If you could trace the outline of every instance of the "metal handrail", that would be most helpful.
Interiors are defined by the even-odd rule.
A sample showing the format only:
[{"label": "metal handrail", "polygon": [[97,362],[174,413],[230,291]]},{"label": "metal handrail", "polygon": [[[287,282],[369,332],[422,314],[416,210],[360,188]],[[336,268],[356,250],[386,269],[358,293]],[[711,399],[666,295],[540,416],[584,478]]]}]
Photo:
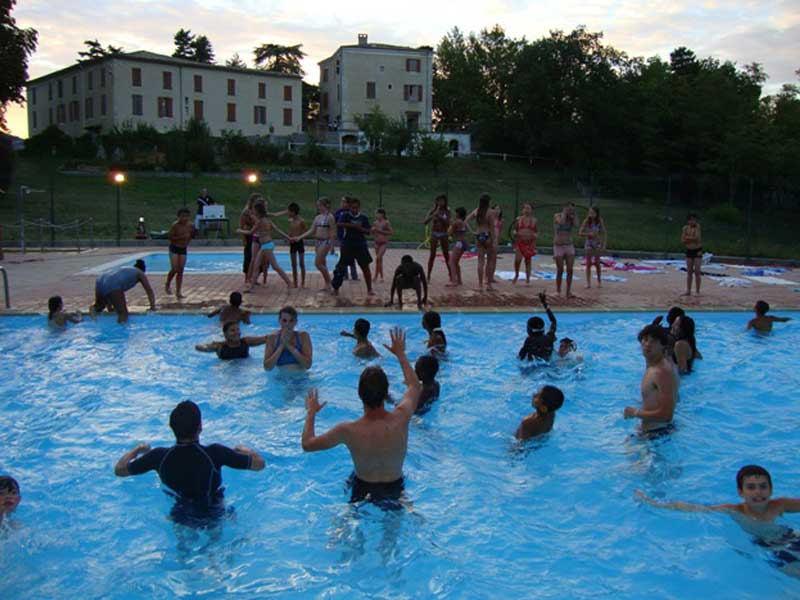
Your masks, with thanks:
[{"label": "metal handrail", "polygon": [[11,308],[9,292],[8,276],[5,268],[0,265],[0,273],[2,273],[4,287],[5,297],[5,305],[7,309]]}]

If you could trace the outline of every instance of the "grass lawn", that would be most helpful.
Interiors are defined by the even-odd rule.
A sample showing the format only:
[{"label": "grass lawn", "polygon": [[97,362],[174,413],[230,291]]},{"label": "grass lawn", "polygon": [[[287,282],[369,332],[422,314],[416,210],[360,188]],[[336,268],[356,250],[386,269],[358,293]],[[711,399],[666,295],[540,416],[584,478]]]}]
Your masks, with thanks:
[{"label": "grass lawn", "polygon": [[[391,165],[384,184],[337,182],[321,174],[318,188],[316,180],[300,182],[270,181],[269,174],[255,189],[269,198],[271,211],[281,210],[291,201],[297,202],[307,223],[313,218],[317,194],[330,196],[335,207],[343,194],[360,197],[364,212],[371,217],[381,202],[395,230],[394,240],[420,242],[424,236],[422,221],[436,194],[447,191],[451,209],[462,205],[469,211],[477,206],[479,194],[487,191],[504,211],[504,244],[508,242],[508,232],[517,204],[533,202],[540,225],[539,246],[552,244],[552,215],[567,201],[573,201],[580,207],[587,207],[589,201],[568,177],[522,164],[495,160],[451,159],[435,177],[429,166],[408,159]],[[25,195],[24,210],[25,220],[49,219],[51,185],[56,223],[93,218],[94,240],[116,239],[116,191],[104,175],[70,175],[58,172],[55,163],[20,158],[14,184],[5,196],[0,197],[0,220],[5,240],[17,240],[17,190],[22,184],[45,192]],[[232,231],[238,226],[238,217],[250,190],[240,176],[204,175],[166,176],[150,173],[131,173],[121,189],[121,238],[132,240],[139,215],[144,217],[149,231],[167,229],[184,201],[194,214],[197,191],[205,186],[217,202],[225,205]],[[604,195],[594,197],[609,228],[609,250],[681,251],[680,230],[689,208],[676,205],[665,207],[665,184],[655,181],[643,192],[627,197]],[[800,257],[800,243],[795,234],[800,221],[800,210],[767,213],[753,211],[751,250],[753,256],[792,258]],[[747,228],[744,218],[736,225],[705,218],[703,209],[693,208],[700,215],[705,249],[716,254],[746,255]],[[39,244],[39,228],[26,226],[26,242],[34,246]],[[59,240],[75,240],[75,234],[57,234]],[[88,226],[81,231],[82,245],[89,239]],[[284,217],[276,221],[282,229],[287,225]],[[586,208],[578,208],[579,217],[585,216]]]}]

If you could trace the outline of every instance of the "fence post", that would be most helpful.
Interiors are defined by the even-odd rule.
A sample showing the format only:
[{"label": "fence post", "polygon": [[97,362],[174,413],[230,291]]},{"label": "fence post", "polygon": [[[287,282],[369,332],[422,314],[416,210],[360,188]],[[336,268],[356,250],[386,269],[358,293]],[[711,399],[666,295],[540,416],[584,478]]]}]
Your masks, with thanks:
[{"label": "fence post", "polygon": [[753,177],[750,177],[749,193],[747,215],[747,226],[746,249],[746,257],[748,261],[751,259],[751,242],[752,220],[752,210],[754,186],[754,181]]},{"label": "fence post", "polygon": [[51,226],[55,225],[54,193],[54,176],[51,170],[50,177],[50,216],[51,232],[50,237],[51,241],[51,245],[55,246],[55,228]]},{"label": "fence post", "polygon": [[75,224],[76,242],[77,251],[79,254],[81,250],[80,243],[80,223],[76,218]]},{"label": "fence post", "polygon": [[23,209],[23,203],[26,187],[20,184],[18,191],[17,209],[19,226],[19,242],[21,253],[25,254],[24,222]]},{"label": "fence post", "polygon": [[383,181],[381,177],[379,180],[379,205],[378,203],[379,208],[383,208]]},{"label": "fence post", "polygon": [[320,181],[319,172],[317,169],[316,174],[316,198],[315,203],[316,205],[316,200],[318,200],[320,196]]},{"label": "fence post", "polygon": [[670,227],[669,229],[670,220],[669,207],[670,209],[671,201],[672,177],[670,173],[667,178],[667,189],[664,210],[664,219],[665,225],[664,229],[665,233],[665,252],[669,245]]},{"label": "fence post", "polygon": [[44,253],[44,225],[45,221],[43,218],[39,218],[38,220],[39,227],[40,249],[40,253]]},{"label": "fence post", "polygon": [[90,247],[94,248],[95,246],[93,230],[93,218],[90,218],[89,221],[89,237]]}]

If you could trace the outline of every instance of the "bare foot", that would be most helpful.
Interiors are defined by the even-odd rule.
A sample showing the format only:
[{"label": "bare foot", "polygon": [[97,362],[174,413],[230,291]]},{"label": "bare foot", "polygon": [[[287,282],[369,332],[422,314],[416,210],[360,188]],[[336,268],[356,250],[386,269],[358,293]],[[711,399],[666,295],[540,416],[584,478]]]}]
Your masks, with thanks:
[{"label": "bare foot", "polygon": [[488,283],[486,287],[487,291],[493,291],[494,289],[494,287],[490,284],[492,283]]},{"label": "bare foot", "polygon": [[169,286],[165,286],[165,293],[168,295],[172,295],[172,292]]},{"label": "bare foot", "polygon": [[445,283],[445,287],[451,288],[456,287],[459,285],[456,283],[451,282],[446,284]]},{"label": "bare foot", "polygon": [[185,296],[180,293],[178,293],[177,295],[176,293],[176,298],[180,300],[181,299],[185,298]]},{"label": "bare foot", "polygon": [[585,284],[585,289],[591,289],[591,284],[587,284],[586,286]]},{"label": "bare foot", "polygon": [[516,285],[516,284],[518,280],[518,276],[515,276],[512,281],[512,284]]},{"label": "bare foot", "polygon": [[374,291],[370,289],[369,291],[368,289],[367,296],[368,296],[372,297],[376,295]]},{"label": "bare foot", "polygon": [[691,296],[691,292],[689,291],[687,292],[685,292],[679,295],[682,297],[687,296]]},{"label": "bare foot", "polygon": [[568,293],[567,296],[568,299],[576,298],[576,296],[574,294],[570,293]]}]

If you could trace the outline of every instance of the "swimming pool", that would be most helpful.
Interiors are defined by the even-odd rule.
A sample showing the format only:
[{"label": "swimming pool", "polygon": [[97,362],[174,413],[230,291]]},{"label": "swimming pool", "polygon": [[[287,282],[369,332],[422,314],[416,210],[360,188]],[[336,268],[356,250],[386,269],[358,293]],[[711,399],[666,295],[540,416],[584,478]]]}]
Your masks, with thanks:
[{"label": "swimming pool", "polygon": [[[0,534],[0,574],[4,598],[167,598],[191,596],[253,598],[690,598],[797,597],[800,583],[768,564],[769,555],[726,516],[656,510],[633,499],[637,487],[656,497],[712,503],[737,501],[734,474],[742,464],[759,463],[771,470],[777,495],[800,496],[796,449],[800,409],[800,375],[795,362],[800,330],[796,319],[765,338],[743,333],[746,314],[696,314],[699,345],[706,357],[683,382],[674,435],[651,443],[632,437],[633,423],[622,419],[622,407],[636,401],[643,367],[635,333],[653,314],[558,314],[560,334],[576,339],[585,362],[522,373],[514,357],[523,338],[527,315],[443,314],[451,357],[440,370],[442,396],[427,415],[412,422],[405,470],[411,510],[386,514],[372,506],[351,507],[343,485],[352,468],[346,449],[304,455],[300,446],[306,388],[317,385],[328,405],[317,417],[317,431],[362,412],[355,388],[363,364],[349,356],[353,342],[337,335],[358,316],[301,315],[300,326],[312,334],[315,352],[313,369],[307,376],[262,371],[260,356],[226,363],[191,350],[195,343],[218,337],[216,326],[203,316],[134,316],[125,328],[106,318],[54,334],[44,327],[44,317],[0,318],[0,350],[4,357],[0,381],[0,472],[10,472],[21,481],[23,500],[16,516],[22,527]],[[204,419],[203,443],[247,444],[263,452],[268,464],[264,472],[223,471],[227,503],[234,511],[213,534],[189,531],[168,521],[171,504],[153,473],[124,479],[114,478],[113,463],[137,442],[172,444],[167,415],[177,401],[189,397],[200,403]],[[530,394],[543,383],[559,385],[567,396],[551,434],[521,446],[511,436],[521,417],[530,410]],[[391,324],[408,327],[411,360],[422,351],[425,337],[416,314],[369,315],[374,343],[386,341]],[[403,392],[401,374],[393,359],[383,358],[395,398]],[[262,333],[276,325],[275,316],[257,316],[244,334]],[[795,514],[784,521],[798,527],[800,520]]]},{"label": "swimming pool", "polygon": [[[190,246],[185,269],[186,273],[242,274],[243,256],[242,252],[212,252],[194,251]],[[132,255],[85,270],[82,274],[98,274],[115,267],[125,265],[132,265],[134,261],[140,258],[145,260],[148,274],[167,274],[170,269],[169,253],[165,252],[143,253]],[[291,262],[289,252],[278,251],[274,252],[279,265],[287,272],[291,274]],[[308,272],[316,272],[314,248],[306,244],[305,265]],[[326,260],[329,269],[333,269],[338,259],[338,255],[327,255]]]}]

